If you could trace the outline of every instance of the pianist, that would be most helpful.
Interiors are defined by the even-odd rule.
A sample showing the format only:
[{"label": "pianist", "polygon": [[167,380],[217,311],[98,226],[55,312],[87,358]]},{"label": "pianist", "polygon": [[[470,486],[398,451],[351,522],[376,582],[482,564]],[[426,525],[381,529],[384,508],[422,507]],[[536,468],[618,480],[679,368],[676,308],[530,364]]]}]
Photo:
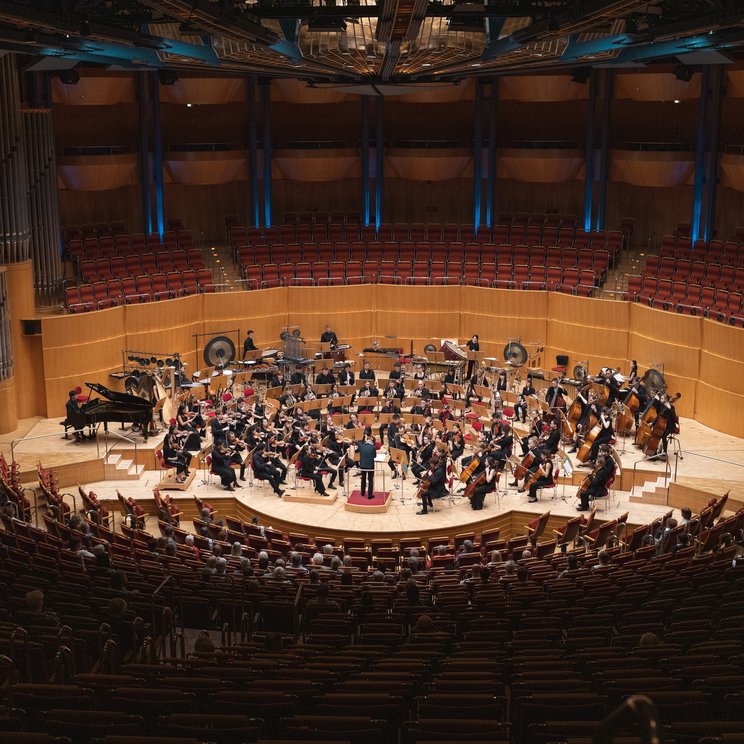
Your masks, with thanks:
[{"label": "pianist", "polygon": [[[68,392],[68,400],[66,403],[66,412],[67,422],[74,425],[73,422],[76,416],[80,411],[80,407],[77,400],[77,393],[74,389]],[[74,434],[76,441],[81,441],[83,437],[81,430],[75,430]]]}]

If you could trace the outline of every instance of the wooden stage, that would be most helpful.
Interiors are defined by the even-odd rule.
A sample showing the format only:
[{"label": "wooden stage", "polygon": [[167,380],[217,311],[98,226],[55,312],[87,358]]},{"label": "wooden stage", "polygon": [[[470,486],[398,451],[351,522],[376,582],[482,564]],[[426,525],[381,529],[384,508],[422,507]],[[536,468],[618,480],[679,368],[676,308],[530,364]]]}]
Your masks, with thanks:
[{"label": "wooden stage", "polygon": [[[251,488],[246,481],[234,494],[227,493],[201,467],[187,490],[171,493],[188,518],[195,515],[193,493],[218,504],[221,514],[233,514],[247,518],[255,514],[266,524],[279,528],[328,535],[385,536],[451,534],[475,531],[498,524],[521,533],[529,516],[549,510],[557,521],[576,515],[575,494],[588,469],[576,467],[572,480],[561,482],[555,492],[547,489],[538,503],[527,503],[527,493],[520,494],[502,477],[499,496],[488,495],[483,511],[472,511],[468,500],[457,496],[439,501],[434,512],[418,516],[413,481],[391,480],[388,472],[385,485],[392,499],[385,513],[361,513],[347,510],[345,490],[332,491],[338,498],[318,501],[304,483],[295,490],[291,475],[286,499],[279,499],[266,484],[256,482]],[[666,509],[689,505],[697,511],[711,498],[731,489],[730,506],[744,505],[744,439],[722,434],[690,419],[682,419],[681,458],[671,458],[672,475],[676,467],[676,481],[666,488],[663,481],[664,463],[643,461],[640,452],[628,440],[623,451],[623,439],[616,446],[623,465],[623,487],[602,503],[603,516],[609,519],[628,512],[630,524],[645,524]],[[60,473],[61,491],[73,492],[78,481],[109,502],[117,515],[116,490],[141,501],[148,511],[154,512],[152,489],[160,480],[160,470],[154,467],[154,451],[163,444],[161,435],[151,437],[145,445],[137,434],[137,457],[129,443],[121,441],[113,451],[120,462],[141,462],[140,473],[123,475],[123,469],[102,461],[104,446],[99,433],[98,450],[94,441],[79,444],[63,439],[59,419],[29,419],[14,433],[0,437],[0,447],[9,460],[10,442],[23,436],[36,437],[17,444],[14,451],[29,484],[34,482],[36,462]],[[360,478],[351,473],[349,489],[359,488]],[[637,465],[635,485],[631,492],[633,466]],[[148,528],[158,531],[152,518]]]}]

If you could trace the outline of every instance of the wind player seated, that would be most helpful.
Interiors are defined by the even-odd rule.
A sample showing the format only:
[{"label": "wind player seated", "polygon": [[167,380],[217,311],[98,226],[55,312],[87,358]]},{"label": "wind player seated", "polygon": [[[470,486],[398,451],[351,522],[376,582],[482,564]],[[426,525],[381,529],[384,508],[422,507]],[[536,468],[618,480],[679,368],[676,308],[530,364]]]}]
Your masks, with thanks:
[{"label": "wind player seated", "polygon": [[433,507],[433,499],[446,496],[446,458],[441,457],[439,452],[435,452],[431,458],[429,472],[425,475],[425,479],[429,482],[428,488],[422,494],[422,508],[416,515],[428,514],[428,507]]},{"label": "wind player seated", "polygon": [[471,508],[474,510],[482,510],[485,498],[487,494],[495,490],[498,471],[495,459],[491,456],[485,457],[485,468],[483,472],[484,480],[480,485],[476,486],[471,495]]},{"label": "wind player seated", "polygon": [[606,485],[610,478],[614,476],[616,467],[613,458],[608,454],[598,456],[596,469],[588,476],[589,480],[589,484],[580,493],[581,502],[579,507],[577,507],[577,511],[589,511],[590,500],[595,500],[604,496],[606,491]]}]

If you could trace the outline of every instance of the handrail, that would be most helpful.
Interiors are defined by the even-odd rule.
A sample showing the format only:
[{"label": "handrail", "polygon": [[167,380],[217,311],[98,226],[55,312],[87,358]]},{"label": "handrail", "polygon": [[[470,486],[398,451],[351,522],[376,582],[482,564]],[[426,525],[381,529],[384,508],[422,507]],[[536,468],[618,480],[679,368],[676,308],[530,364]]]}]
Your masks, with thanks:
[{"label": "handrail", "polygon": [[[657,461],[660,459],[658,454],[645,457],[636,461],[633,466],[633,481],[630,495],[633,496],[636,483],[636,470],[638,465],[642,462],[653,461]],[[664,487],[668,487],[668,483],[671,477],[671,467],[667,459],[664,459]]]},{"label": "handrail", "polygon": [[16,445],[23,442],[32,441],[40,439],[49,438],[53,437],[57,438],[60,436],[58,431],[50,434],[30,436],[26,436],[20,437],[11,441],[10,447],[11,457],[11,461],[15,461],[15,457],[14,453]]},{"label": "handrail", "polygon": [[118,432],[119,431],[104,429],[104,460],[108,455],[119,442],[113,443],[109,449],[108,438],[109,434],[116,436],[121,441],[125,441],[133,445],[134,449],[134,461],[137,465],[137,444],[135,440]]},{"label": "handrail", "polygon": [[155,637],[157,634],[157,620],[155,608],[155,599],[166,585],[174,578],[172,574],[167,574],[163,580],[153,592],[151,596],[152,625],[152,632]]},{"label": "handrail", "polygon": [[687,450],[685,450],[685,454],[684,456],[678,451],[674,451],[675,459],[675,463],[672,481],[676,482],[677,478],[678,462],[684,459],[684,457],[690,455],[704,459],[736,466],[739,467],[744,468],[744,463],[737,462],[721,458],[714,457],[709,455],[705,455]]},{"label": "handrail", "polygon": [[[38,529],[39,525],[39,520],[38,497],[37,490],[26,486],[21,489],[22,493],[31,492],[33,499],[33,513],[35,525]],[[16,506],[14,503],[13,506]]]}]

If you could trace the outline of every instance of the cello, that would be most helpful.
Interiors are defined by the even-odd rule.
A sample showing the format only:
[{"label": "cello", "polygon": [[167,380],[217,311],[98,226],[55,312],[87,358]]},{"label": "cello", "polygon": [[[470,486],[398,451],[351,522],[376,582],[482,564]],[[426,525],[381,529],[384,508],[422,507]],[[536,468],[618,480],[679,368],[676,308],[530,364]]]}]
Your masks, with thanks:
[{"label": "cello", "polygon": [[600,458],[598,456],[597,463],[589,475],[587,475],[581,484],[576,495],[580,500],[585,495],[588,488],[592,485],[594,477],[596,476],[604,465],[604,461],[600,462]]},{"label": "cello", "polygon": [[[589,430],[582,445],[577,454],[577,459],[584,464],[587,461],[589,454],[596,439],[602,431],[603,425],[601,414],[599,417],[595,417],[590,413],[589,424],[592,424],[591,428],[587,427]],[[593,425],[591,419],[595,419]]]}]

